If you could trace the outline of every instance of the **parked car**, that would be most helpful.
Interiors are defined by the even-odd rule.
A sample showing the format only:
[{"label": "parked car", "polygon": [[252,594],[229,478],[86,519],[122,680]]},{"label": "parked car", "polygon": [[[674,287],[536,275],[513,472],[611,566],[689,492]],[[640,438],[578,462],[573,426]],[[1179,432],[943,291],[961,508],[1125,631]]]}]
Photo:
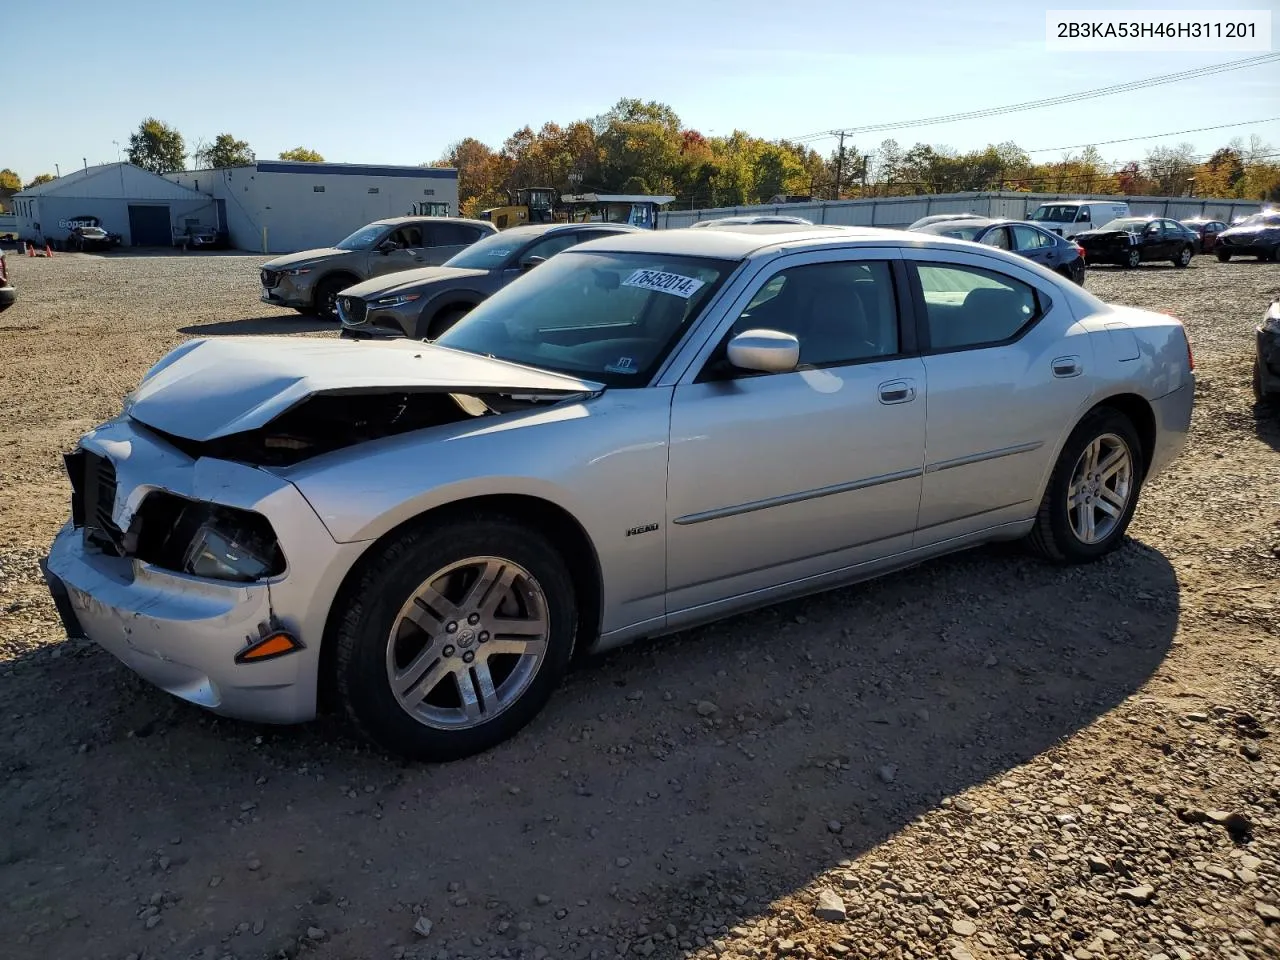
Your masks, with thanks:
[{"label": "parked car", "polygon": [[689,229],[698,228],[732,228],[746,225],[771,224],[811,225],[812,221],[797,216],[774,214],[760,214],[733,216],[697,221],[689,225]]},{"label": "parked car", "polygon": [[1227,262],[1234,256],[1252,256],[1261,261],[1280,259],[1280,210],[1270,210],[1253,214],[1219,234],[1215,252],[1220,261]]},{"label": "parked car", "polygon": [[1227,224],[1223,221],[1204,218],[1193,218],[1178,221],[1186,228],[1197,234],[1199,241],[1196,252],[1205,254],[1213,252],[1219,234],[1227,228]]},{"label": "parked car", "polygon": [[1161,473],[1185,443],[1195,390],[1191,351],[1181,322],[1165,314],[1112,305],[1009,252],[938,237],[832,227],[744,226],[734,230],[643,230],[587,242],[558,255],[478,305],[434,343],[253,336],[190,339],[148,371],[119,416],[86,433],[66,461],[73,488],[71,513],[43,565],[68,634],[88,636],[169,693],[221,714],[274,723],[311,719],[322,688],[380,745],[411,757],[442,761],[482,751],[513,735],[545,705],[576,653],[590,653],[883,573],[986,541],[1021,539],[1054,563],[1093,562],[1120,546],[1145,482]]},{"label": "parked car", "polygon": [[953,219],[938,221],[913,229],[913,231],[981,243],[1000,249],[1012,251],[1059,273],[1078,284],[1084,284],[1086,270],[1083,248],[1074,242],[1023,221],[971,217],[967,219]]},{"label": "parked car", "polygon": [[1256,352],[1253,370],[1253,389],[1256,400],[1260,403],[1267,403],[1280,395],[1280,296],[1272,301],[1262,323],[1256,329]]},{"label": "parked car", "polygon": [[16,288],[12,286],[9,278],[5,254],[0,251],[0,313],[10,307],[16,302],[17,294]]},{"label": "parked car", "polygon": [[1162,218],[1128,217],[1111,221],[1099,229],[1076,234],[1074,239],[1084,250],[1087,264],[1106,263],[1134,268],[1145,262],[1168,260],[1178,267],[1185,267],[1191,262],[1199,238],[1197,234],[1173,220]]},{"label": "parked car", "polygon": [[372,279],[343,290],[336,300],[343,337],[401,336],[434,340],[480,302],[542,262],[584,241],[640,229],[626,224],[586,223],[566,223],[518,226],[484,238],[451,258],[442,266],[410,270]]},{"label": "parked car", "polygon": [[221,233],[212,226],[200,225],[189,225],[174,237],[174,245],[190,249],[218,249],[226,246],[226,235]]},{"label": "parked car", "polygon": [[66,250],[82,252],[109,250],[120,245],[122,239],[121,235],[108,232],[100,226],[82,225],[71,229],[65,242]]},{"label": "parked car", "polygon": [[1069,200],[1043,203],[1033,211],[1028,219],[1047,230],[1068,239],[1082,232],[1091,231],[1107,223],[1130,216],[1130,208],[1126,202],[1105,200]]},{"label": "parked car", "polygon": [[964,213],[954,213],[938,214],[926,216],[919,219],[910,224],[906,229],[914,231],[934,223],[938,223],[955,220],[965,220],[981,218],[981,215],[973,212],[966,212]]},{"label": "parked car", "polygon": [[439,217],[401,217],[376,221],[361,228],[331,247],[309,250],[274,258],[263,265],[260,271],[263,302],[329,318],[336,317],[336,298],[341,290],[374,277],[427,265],[440,265],[473,242],[498,231],[493,224],[479,220]]}]

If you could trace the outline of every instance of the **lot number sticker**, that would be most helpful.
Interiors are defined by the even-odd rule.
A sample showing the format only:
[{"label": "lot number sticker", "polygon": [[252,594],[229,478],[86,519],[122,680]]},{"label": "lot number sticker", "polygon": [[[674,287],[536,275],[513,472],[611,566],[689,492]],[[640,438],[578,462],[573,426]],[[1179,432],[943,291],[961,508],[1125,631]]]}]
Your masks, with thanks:
[{"label": "lot number sticker", "polygon": [[625,286],[637,287],[676,295],[687,300],[704,285],[704,281],[698,279],[656,270],[637,269],[621,284]]}]

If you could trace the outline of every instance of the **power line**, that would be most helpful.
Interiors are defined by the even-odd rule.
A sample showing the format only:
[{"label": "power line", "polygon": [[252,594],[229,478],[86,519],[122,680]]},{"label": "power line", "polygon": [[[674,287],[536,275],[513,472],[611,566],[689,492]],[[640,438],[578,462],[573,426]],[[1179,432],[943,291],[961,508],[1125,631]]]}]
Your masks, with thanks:
[{"label": "power line", "polygon": [[1038,148],[1024,151],[1029,154],[1039,153],[1131,142],[1192,133],[1274,122],[1280,120],[1280,116],[1257,120],[1188,129],[1157,134],[1061,146],[1049,148]]},{"label": "power line", "polygon": [[1280,60],[1280,53],[1267,53],[1235,61],[1188,70],[1054,97],[927,118],[831,129],[794,138],[792,142],[805,142],[835,136],[839,133],[852,134],[887,131],[976,119],[1060,105],[1158,86],[1175,82],[1244,69]]}]

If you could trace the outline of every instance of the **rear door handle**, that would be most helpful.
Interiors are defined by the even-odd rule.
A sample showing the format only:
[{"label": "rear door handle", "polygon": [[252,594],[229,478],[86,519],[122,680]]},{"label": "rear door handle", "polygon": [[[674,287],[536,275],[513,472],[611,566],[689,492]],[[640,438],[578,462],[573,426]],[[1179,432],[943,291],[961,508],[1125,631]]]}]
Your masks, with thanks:
[{"label": "rear door handle", "polygon": [[1052,371],[1054,376],[1060,378],[1070,378],[1080,375],[1082,371],[1082,366],[1079,357],[1075,356],[1056,357],[1052,362]]},{"label": "rear door handle", "polygon": [[905,379],[883,382],[879,386],[879,399],[882,404],[895,404],[909,402],[915,398],[916,392],[913,380]]}]

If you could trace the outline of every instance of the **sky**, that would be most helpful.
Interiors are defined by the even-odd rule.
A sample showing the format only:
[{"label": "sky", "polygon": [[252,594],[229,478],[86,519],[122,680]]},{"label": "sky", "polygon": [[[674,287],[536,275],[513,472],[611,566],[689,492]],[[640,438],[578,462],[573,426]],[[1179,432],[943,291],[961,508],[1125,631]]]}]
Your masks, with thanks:
[{"label": "sky", "polygon": [[[416,164],[437,160],[450,143],[471,135],[496,147],[519,127],[594,117],[625,96],[665,102],[691,127],[713,136],[739,129],[767,138],[793,138],[833,128],[915,119],[1066,94],[1242,58],[1242,52],[1056,52],[1045,48],[1046,9],[1205,9],[1207,2],[1068,0],[667,0],[377,0],[218,0],[205,4],[149,0],[65,0],[44,4],[8,2],[0,14],[0,65],[5,87],[0,162],[24,177],[115,160],[144,116],[154,116],[177,128],[191,145],[226,131],[248,142],[261,160],[302,144],[337,162]],[[1280,60],[1249,69],[1046,109],[893,132],[904,146],[920,141],[966,150],[1009,139],[1030,150],[1250,121],[1238,127],[1099,147],[1108,159],[1140,158],[1151,147],[1188,141],[1206,153],[1236,135],[1280,142],[1280,119]],[[1272,9],[1273,33],[1280,32],[1280,0],[1230,0],[1230,9]],[[868,151],[888,134],[857,135],[847,142]],[[1035,160],[1058,159],[1062,151],[1034,153]],[[834,139],[813,144],[826,154]]]}]

